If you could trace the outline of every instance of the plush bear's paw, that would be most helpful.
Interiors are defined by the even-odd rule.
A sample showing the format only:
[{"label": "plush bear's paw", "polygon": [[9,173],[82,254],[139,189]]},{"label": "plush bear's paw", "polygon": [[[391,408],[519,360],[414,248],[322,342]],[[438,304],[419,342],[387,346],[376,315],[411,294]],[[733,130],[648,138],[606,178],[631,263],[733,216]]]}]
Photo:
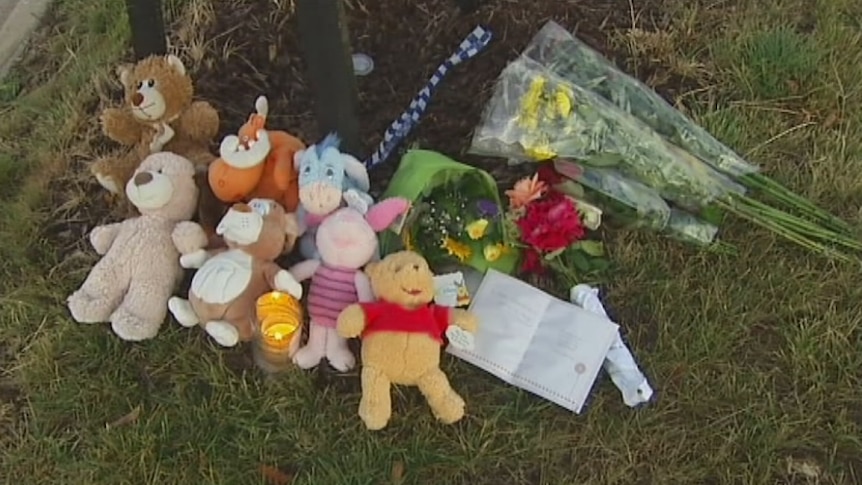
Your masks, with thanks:
[{"label": "plush bear's paw", "polygon": [[229,323],[224,321],[211,321],[206,324],[204,328],[207,334],[211,336],[216,342],[223,347],[233,347],[237,345],[239,341],[239,333],[235,327]]},{"label": "plush bear's paw", "polygon": [[96,323],[108,321],[114,309],[110,301],[106,299],[102,299],[91,296],[82,290],[78,290],[67,298],[67,305],[74,320],[79,323]]},{"label": "plush bear's paw", "polygon": [[352,304],[344,309],[339,315],[336,328],[338,336],[345,339],[358,337],[363,331],[365,324],[365,315],[360,305],[356,304]]},{"label": "plush bear's paw", "polygon": [[465,403],[459,395],[452,390],[450,393],[432,408],[435,417],[445,424],[452,424],[462,419],[465,413]]},{"label": "plush bear's paw", "polygon": [[300,369],[310,369],[318,365],[325,356],[325,352],[324,348],[313,345],[306,345],[306,346],[298,350],[293,357],[293,361]]},{"label": "plush bear's paw", "polygon": [[182,255],[179,261],[182,268],[191,269],[197,269],[203,266],[208,258],[208,252],[204,249],[199,249],[199,250],[186,254]]},{"label": "plush bear's paw", "polygon": [[198,318],[193,309],[189,301],[178,297],[171,297],[168,302],[168,307],[170,312],[181,326],[189,328],[192,327],[200,323]]},{"label": "plush bear's paw", "polygon": [[112,194],[118,195],[122,193],[119,182],[113,177],[109,175],[97,172],[94,172],[94,175],[98,183],[106,190]]},{"label": "plush bear's paw", "polygon": [[172,239],[177,250],[183,255],[189,254],[201,249],[205,248],[208,242],[208,236],[202,226],[197,223],[189,221],[183,221],[176,224],[172,232]]},{"label": "plush bear's paw", "polygon": [[280,270],[275,277],[274,285],[276,290],[285,292],[297,299],[301,299],[303,294],[303,289],[301,283],[300,284],[288,270]]},{"label": "plush bear's paw", "polygon": [[128,341],[142,341],[155,337],[161,325],[161,321],[155,322],[149,322],[130,312],[125,308],[121,306],[111,316],[111,322],[112,330],[122,339]]},{"label": "plush bear's paw", "polygon": [[360,403],[358,414],[360,418],[368,429],[373,431],[383,429],[388,423],[391,416],[391,409],[388,409],[380,403],[365,399],[363,399]]},{"label": "plush bear's paw", "polygon": [[347,206],[354,209],[362,214],[366,214],[369,208],[369,204],[365,198],[355,189],[349,189],[343,193],[343,200],[346,202]]},{"label": "plush bear's paw", "polygon": [[346,372],[350,370],[354,367],[356,362],[355,357],[349,348],[345,339],[337,335],[334,329],[327,330],[332,333],[326,337],[325,355],[331,366],[340,372]]},{"label": "plush bear's paw", "polygon": [[113,240],[111,232],[106,226],[97,226],[90,232],[89,237],[90,242],[95,251],[100,255],[104,255],[108,250]]}]

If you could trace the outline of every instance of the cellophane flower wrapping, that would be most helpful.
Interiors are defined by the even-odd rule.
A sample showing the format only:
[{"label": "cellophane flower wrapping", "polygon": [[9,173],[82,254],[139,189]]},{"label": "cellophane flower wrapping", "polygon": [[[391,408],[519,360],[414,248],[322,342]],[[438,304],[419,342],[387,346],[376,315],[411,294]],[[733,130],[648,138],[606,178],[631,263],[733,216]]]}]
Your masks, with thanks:
[{"label": "cellophane flower wrapping", "polygon": [[403,157],[382,198],[403,197],[411,201],[412,206],[398,234],[389,229],[380,235],[382,254],[404,249],[411,249],[423,255],[434,269],[448,268],[459,263],[483,272],[490,268],[509,274],[515,273],[520,251],[511,245],[511,238],[503,219],[504,215],[496,181],[485,171],[456,161],[439,153],[425,150],[410,150]]},{"label": "cellophane flower wrapping", "polygon": [[530,59],[522,57],[508,64],[498,80],[493,95],[472,140],[470,152],[503,157],[541,161],[559,157],[576,159],[585,166],[614,168],[622,175],[653,189],[663,198],[685,208],[696,210],[732,192],[745,193],[743,188],[696,157],[670,143],[644,123],[619,109],[603,98],[582,87],[566,81]]},{"label": "cellophane flower wrapping", "polygon": [[602,97],[619,109],[637,118],[659,134],[720,171],[736,176],[758,172],[758,167],[747,161],[661,97],[657,92],[640,81],[617,68],[611,61],[590,47],[554,21],[549,21],[535,35],[522,54],[569,82],[581,86]]}]

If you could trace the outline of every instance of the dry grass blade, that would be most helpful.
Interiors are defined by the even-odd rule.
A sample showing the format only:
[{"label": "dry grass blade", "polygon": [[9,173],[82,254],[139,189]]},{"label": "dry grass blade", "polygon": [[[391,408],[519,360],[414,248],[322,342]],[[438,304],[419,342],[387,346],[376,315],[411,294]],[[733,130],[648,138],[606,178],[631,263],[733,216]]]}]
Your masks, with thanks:
[{"label": "dry grass blade", "polygon": [[137,422],[140,416],[143,407],[139,405],[134,408],[131,411],[110,423],[106,423],[106,429],[113,429],[118,427],[125,426],[133,424]]},{"label": "dry grass blade", "polygon": [[277,467],[265,464],[261,464],[259,467],[262,477],[267,485],[288,485],[292,483],[294,479],[294,475],[287,472]]},{"label": "dry grass blade", "polygon": [[391,474],[391,483],[394,485],[400,484],[404,482],[405,468],[404,462],[400,460],[397,460],[392,463]]}]

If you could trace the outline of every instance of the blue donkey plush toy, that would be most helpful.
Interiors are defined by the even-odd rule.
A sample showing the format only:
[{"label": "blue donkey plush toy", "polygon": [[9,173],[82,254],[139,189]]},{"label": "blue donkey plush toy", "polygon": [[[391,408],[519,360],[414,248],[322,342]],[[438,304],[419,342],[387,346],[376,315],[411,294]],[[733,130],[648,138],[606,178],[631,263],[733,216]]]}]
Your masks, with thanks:
[{"label": "blue donkey plush toy", "polygon": [[315,245],[316,228],[327,216],[343,206],[350,206],[364,214],[373,203],[373,198],[368,194],[370,183],[367,171],[363,163],[356,158],[339,150],[340,140],[336,133],[331,133],[318,143],[298,152],[294,156],[294,165],[298,173],[299,197],[298,220],[304,233],[300,242],[300,253],[307,259],[317,259],[318,255]]}]

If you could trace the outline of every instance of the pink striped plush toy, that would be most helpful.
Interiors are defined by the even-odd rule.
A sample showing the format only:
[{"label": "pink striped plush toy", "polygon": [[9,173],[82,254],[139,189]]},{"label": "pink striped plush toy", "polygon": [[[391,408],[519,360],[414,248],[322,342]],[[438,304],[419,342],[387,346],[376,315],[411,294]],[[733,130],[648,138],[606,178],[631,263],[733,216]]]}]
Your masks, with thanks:
[{"label": "pink striped plush toy", "polygon": [[308,343],[294,355],[294,362],[303,369],[315,368],[325,356],[334,369],[344,372],[354,367],[355,359],[346,342],[335,330],[337,317],[344,308],[353,303],[370,301],[374,300],[369,281],[361,269],[377,255],[378,245],[378,233],[386,229],[409,209],[409,201],[401,198],[389,198],[371,206],[364,215],[352,207],[345,207],[337,210],[325,218],[317,229],[315,240],[320,259],[310,259],[297,264],[289,270],[297,281],[311,280],[307,304],[310,319]]}]

